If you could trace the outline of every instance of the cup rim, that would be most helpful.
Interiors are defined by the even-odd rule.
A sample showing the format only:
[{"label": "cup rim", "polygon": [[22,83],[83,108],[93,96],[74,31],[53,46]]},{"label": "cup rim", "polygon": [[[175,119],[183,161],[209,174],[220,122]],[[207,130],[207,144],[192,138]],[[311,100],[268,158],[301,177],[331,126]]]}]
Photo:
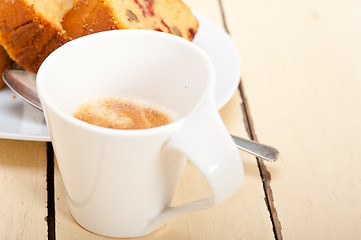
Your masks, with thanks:
[{"label": "cup rim", "polygon": [[[51,53],[44,61],[39,68],[36,81],[39,97],[43,106],[43,110],[46,116],[46,105],[58,116],[67,122],[79,127],[81,127],[94,132],[115,135],[128,135],[132,136],[145,135],[151,135],[163,131],[167,131],[171,128],[179,128],[182,123],[198,108],[208,95],[213,98],[215,103],[215,98],[214,94],[207,94],[208,91],[214,91],[215,87],[215,71],[212,63],[205,51],[192,42],[178,36],[167,33],[157,31],[140,29],[118,29],[116,30],[110,30],[83,36],[66,43]],[[104,35],[126,35],[124,34],[156,35],[177,41],[188,46],[198,52],[204,60],[209,71],[209,79],[204,90],[196,103],[188,114],[168,124],[152,128],[140,129],[114,129],[93,125],[78,119],[61,110],[56,104],[52,102],[46,92],[44,84],[45,80],[44,74],[46,66],[51,59],[57,56],[65,48],[70,48],[91,38],[100,38]]]}]

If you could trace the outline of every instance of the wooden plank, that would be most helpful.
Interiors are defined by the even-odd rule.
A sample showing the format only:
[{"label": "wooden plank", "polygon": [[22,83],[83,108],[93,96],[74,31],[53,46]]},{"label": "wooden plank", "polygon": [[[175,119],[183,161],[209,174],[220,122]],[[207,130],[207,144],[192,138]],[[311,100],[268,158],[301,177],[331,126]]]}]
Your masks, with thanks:
[{"label": "wooden plank", "polygon": [[282,234],[285,239],[357,239],[361,234],[361,204],[359,200],[361,196],[360,154],[361,123],[361,62],[360,31],[361,27],[360,2],[355,0],[341,1],[310,0],[302,1],[268,1],[262,0],[254,1],[222,0],[231,34],[238,44],[243,60],[243,79],[245,91],[248,99],[256,133],[260,141],[276,146],[281,151],[281,160],[275,164],[266,164],[272,176],[271,185],[275,204],[282,227]]},{"label": "wooden plank", "polygon": [[8,140],[0,139],[0,235],[0,239],[47,239],[47,224],[46,220],[47,212],[46,169],[47,165],[46,144],[42,142],[35,142]]}]

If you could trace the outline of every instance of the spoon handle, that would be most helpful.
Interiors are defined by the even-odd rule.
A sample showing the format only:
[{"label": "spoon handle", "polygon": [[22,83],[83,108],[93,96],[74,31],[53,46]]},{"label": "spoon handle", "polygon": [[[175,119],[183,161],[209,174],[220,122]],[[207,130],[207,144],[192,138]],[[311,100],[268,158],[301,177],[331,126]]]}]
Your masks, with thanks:
[{"label": "spoon handle", "polygon": [[273,147],[259,143],[254,141],[241,138],[232,135],[232,137],[238,148],[251,154],[261,158],[265,160],[270,161],[272,162],[277,160],[279,155],[279,154],[278,150]]}]

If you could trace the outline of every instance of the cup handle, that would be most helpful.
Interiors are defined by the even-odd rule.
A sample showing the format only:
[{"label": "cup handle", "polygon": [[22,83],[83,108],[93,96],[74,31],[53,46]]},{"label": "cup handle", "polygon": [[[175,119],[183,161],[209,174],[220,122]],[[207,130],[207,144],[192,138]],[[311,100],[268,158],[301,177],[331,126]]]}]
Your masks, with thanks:
[{"label": "cup handle", "polygon": [[198,169],[205,178],[209,185],[212,192],[210,196],[188,203],[178,206],[166,206],[161,213],[152,219],[149,223],[148,227],[153,229],[158,227],[168,219],[181,214],[210,207],[216,205],[232,195],[241,187],[244,178],[243,167],[239,152],[236,147],[221,118],[213,101],[203,101],[202,105],[192,113],[180,129],[170,138],[163,151],[176,151],[188,158]]}]

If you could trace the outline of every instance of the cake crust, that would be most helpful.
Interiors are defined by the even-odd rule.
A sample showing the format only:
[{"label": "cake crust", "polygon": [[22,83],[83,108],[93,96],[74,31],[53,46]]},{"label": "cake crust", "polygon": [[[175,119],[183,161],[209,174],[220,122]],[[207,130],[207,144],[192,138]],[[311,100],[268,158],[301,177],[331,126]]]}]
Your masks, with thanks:
[{"label": "cake crust", "polygon": [[47,21],[30,6],[23,0],[0,0],[0,44],[4,47],[11,58],[16,61],[18,65],[32,72],[36,72],[40,66],[40,65],[51,52],[71,39],[61,30],[54,27],[51,23]]},{"label": "cake crust", "polygon": [[[47,9],[40,7],[36,8],[36,3],[26,0],[0,0],[0,45],[4,47],[8,55],[20,66],[32,72],[36,72],[42,63],[49,54],[70,40],[97,32],[118,29],[145,29],[171,33],[192,41],[198,29],[198,21],[192,14],[191,10],[180,0],[73,0],[77,2],[67,2],[67,7],[59,8],[59,15],[62,20],[61,24],[58,16],[53,19],[51,14],[47,15]],[[71,8],[70,4],[74,4]]]},{"label": "cake crust", "polygon": [[111,9],[108,7],[104,1],[94,0],[80,0],[76,2],[73,8],[68,11],[65,15],[62,22],[62,26],[69,36],[73,39],[83,36],[102,31],[118,29],[113,17]]},{"label": "cake crust", "polygon": [[[3,47],[1,45],[0,47],[0,76],[6,70],[10,68],[12,62],[10,58]],[[0,89],[5,85],[1,77],[0,80]]]},{"label": "cake crust", "polygon": [[97,32],[115,29],[146,29],[159,31],[177,35],[192,41],[198,29],[198,21],[192,14],[191,10],[180,0],[131,0],[122,2],[118,2],[110,0],[78,0],[74,7],[65,14],[63,19],[62,26],[69,36],[74,39],[85,35]]}]

